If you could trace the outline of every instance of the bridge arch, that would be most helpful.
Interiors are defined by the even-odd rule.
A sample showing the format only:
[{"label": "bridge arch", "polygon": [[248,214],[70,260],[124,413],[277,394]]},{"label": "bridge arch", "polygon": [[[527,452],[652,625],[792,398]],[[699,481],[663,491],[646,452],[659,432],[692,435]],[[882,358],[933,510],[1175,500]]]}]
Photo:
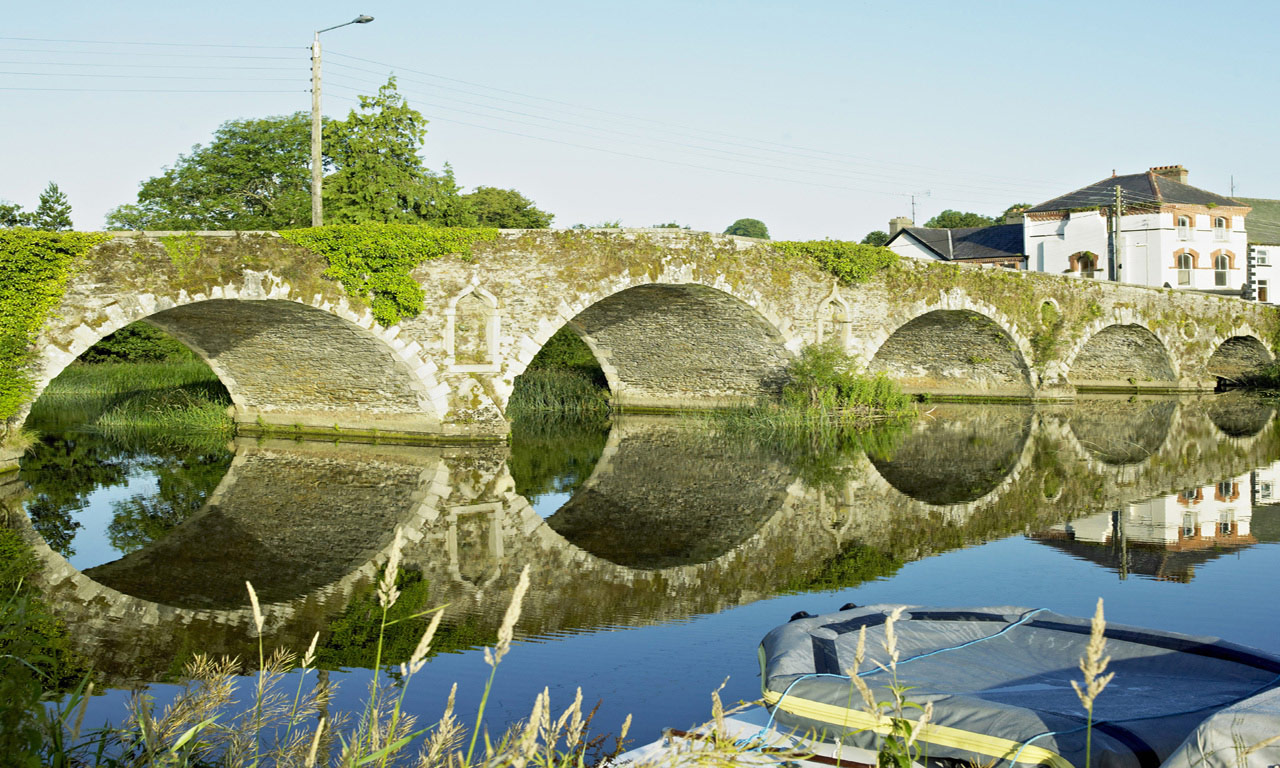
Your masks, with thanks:
[{"label": "bridge arch", "polygon": [[382,328],[367,309],[354,309],[344,298],[332,303],[318,295],[307,301],[285,281],[268,272],[245,271],[239,280],[192,293],[181,291],[175,299],[141,292],[124,296],[107,307],[95,321],[84,320],[70,332],[64,348],[42,337],[32,402],[55,376],[97,341],[135,321],[146,321],[174,335],[204,360],[218,376],[230,394],[237,422],[331,428],[436,431],[443,414],[449,388],[434,379],[435,366],[424,357],[420,344],[400,338],[401,327]]},{"label": "bridge arch", "polygon": [[1027,396],[1034,392],[1039,378],[1026,362],[1032,359],[1030,344],[1013,322],[996,308],[957,290],[943,295],[940,301],[918,303],[898,317],[892,318],[894,324],[874,336],[865,348],[873,351],[868,369],[884,372],[909,391],[974,394],[975,390],[994,395]]},{"label": "bridge arch", "polygon": [[1086,327],[1075,344],[1064,357],[1068,381],[1078,388],[1100,387],[1107,388],[1140,388],[1144,385],[1175,386],[1180,377],[1178,365],[1170,351],[1172,347],[1162,333],[1151,329],[1137,318],[1125,313],[1108,320],[1097,320]]},{"label": "bridge arch", "polygon": [[1274,361],[1274,358],[1257,333],[1247,326],[1240,326],[1228,333],[1219,335],[1211,345],[1213,352],[1205,363],[1205,368],[1208,375],[1223,380],[1237,380],[1243,376],[1255,372]]},{"label": "bridge arch", "polygon": [[784,380],[786,366],[802,346],[802,335],[762,295],[719,278],[708,279],[678,267],[668,267],[657,275],[627,275],[602,290],[579,294],[573,302],[562,301],[555,316],[539,319],[535,333],[522,335],[502,364],[502,377],[493,384],[499,407],[505,408],[515,381],[550,337],[566,324],[590,346],[607,379],[616,405],[638,407],[711,407],[747,401],[779,390]]}]

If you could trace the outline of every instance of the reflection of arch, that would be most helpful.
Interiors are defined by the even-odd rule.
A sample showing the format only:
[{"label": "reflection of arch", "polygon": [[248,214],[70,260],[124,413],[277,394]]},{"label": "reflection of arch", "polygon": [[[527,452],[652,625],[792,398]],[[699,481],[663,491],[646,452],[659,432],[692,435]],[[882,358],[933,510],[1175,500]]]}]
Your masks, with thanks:
[{"label": "reflection of arch", "polygon": [[1255,372],[1272,362],[1272,356],[1264,343],[1249,329],[1238,329],[1230,336],[1220,340],[1215,344],[1215,349],[1206,364],[1207,374],[1223,379],[1236,380]]},{"label": "reflection of arch", "polygon": [[954,508],[965,516],[996,501],[1004,490],[1014,483],[1031,460],[1034,448],[1031,436],[1034,429],[1034,414],[1031,408],[1020,406],[989,406],[977,412],[961,407],[956,408],[940,405],[934,409],[933,419],[919,422],[892,450],[892,456],[868,455],[877,476],[897,492],[931,507]]},{"label": "reflection of arch", "polygon": [[820,344],[830,338],[837,339],[842,348],[847,348],[850,340],[851,328],[851,313],[849,305],[840,294],[838,284],[833,282],[831,293],[819,304],[817,316],[817,340]]},{"label": "reflection of arch", "polygon": [[[145,558],[129,557],[83,572],[48,547],[13,500],[8,521],[22,533],[43,566],[34,579],[51,606],[69,624],[84,630],[74,633],[77,645],[114,681],[152,682],[181,654],[189,653],[188,635],[199,638],[197,647],[205,653],[245,657],[253,643],[254,623],[243,581],[253,581],[273,644],[299,649],[345,607],[353,592],[374,582],[388,556],[396,527],[413,543],[430,521],[439,518],[440,491],[449,488],[449,472],[438,451],[310,442],[237,440],[237,458],[202,510],[151,547],[153,563],[167,541],[170,554],[196,553],[198,558],[152,568]],[[260,521],[262,563],[252,565],[262,574],[226,573],[227,562],[205,562],[198,549],[222,545],[207,538],[215,525],[226,531],[235,519],[252,523],[263,511],[263,501],[281,497],[281,512],[289,511],[287,526]],[[379,493],[377,480],[399,475],[402,490],[386,501],[388,511],[361,521],[347,509],[338,515],[334,506],[363,494]],[[202,590],[211,576],[229,584],[224,600],[193,600],[189,589],[197,578]],[[312,472],[337,466],[346,466],[344,487],[316,485]],[[350,569],[326,569],[303,550],[322,546]],[[326,522],[357,527],[367,535],[361,540],[345,540],[338,530],[325,535]],[[95,573],[124,587],[147,587],[155,599],[124,592],[94,579]],[[285,557],[293,558],[294,574],[261,575]],[[192,605],[179,607],[166,597],[173,595]],[[361,511],[375,511],[376,504],[364,503]]]},{"label": "reflection of arch", "polygon": [[495,372],[499,370],[500,310],[497,297],[473,280],[466,288],[450,300],[445,310],[445,324],[444,343],[445,363],[450,371],[461,372]]},{"label": "reflection of arch", "polygon": [[991,394],[1026,395],[1032,391],[1034,377],[1026,362],[1025,340],[976,306],[962,309],[932,308],[921,312],[897,328],[880,343],[869,366],[872,370],[883,371],[907,390],[943,393],[950,391],[972,394],[975,389]]},{"label": "reflection of arch", "polygon": [[1214,397],[1207,409],[1207,414],[1211,422],[1227,439],[1238,440],[1253,438],[1259,435],[1270,423],[1275,413],[1275,408],[1265,400],[1251,397],[1239,397],[1232,393],[1224,393]]},{"label": "reflection of arch", "polygon": [[1080,342],[1067,361],[1069,381],[1079,388],[1094,386],[1112,387],[1121,386],[1139,387],[1146,383],[1169,384],[1178,380],[1178,374],[1165,342],[1149,329],[1135,322],[1124,324],[1099,322],[1087,329]]},{"label": "reflection of arch", "polygon": [[1178,403],[1171,399],[1148,400],[1135,404],[1125,400],[1090,398],[1071,410],[1068,416],[1069,431],[1082,451],[1105,467],[1144,465],[1154,456],[1165,450],[1173,434],[1178,415]]},{"label": "reflection of arch", "polygon": [[778,513],[794,472],[769,455],[750,449],[724,451],[724,442],[713,435],[691,433],[670,422],[631,420],[629,426],[614,426],[595,469],[570,500],[546,520],[549,527],[575,547],[620,566],[642,570],[661,570],[715,561],[755,535],[764,524]]}]

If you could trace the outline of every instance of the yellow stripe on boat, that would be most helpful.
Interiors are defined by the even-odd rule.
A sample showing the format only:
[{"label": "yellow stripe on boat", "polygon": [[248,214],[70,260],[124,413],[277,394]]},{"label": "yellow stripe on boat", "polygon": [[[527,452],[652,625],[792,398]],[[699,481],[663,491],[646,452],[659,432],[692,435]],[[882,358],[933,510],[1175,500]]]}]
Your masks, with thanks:
[{"label": "yellow stripe on boat", "polygon": [[[961,749],[999,759],[1010,760],[1019,752],[1016,763],[1032,765],[1047,765],[1053,768],[1074,768],[1073,764],[1053,751],[1019,742],[928,722],[921,731],[920,739],[936,745]],[[871,731],[884,735],[890,733],[891,725],[886,716],[877,717],[869,713],[805,699],[789,694],[784,696],[768,689],[764,694],[765,703],[800,717],[843,727]]]}]

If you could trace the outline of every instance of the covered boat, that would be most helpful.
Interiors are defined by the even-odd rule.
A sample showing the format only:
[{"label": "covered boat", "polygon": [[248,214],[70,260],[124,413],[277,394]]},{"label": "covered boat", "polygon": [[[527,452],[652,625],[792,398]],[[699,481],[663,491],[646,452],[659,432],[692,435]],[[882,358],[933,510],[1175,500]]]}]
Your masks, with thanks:
[{"label": "covered boat", "polygon": [[[1090,621],[1044,610],[1015,607],[930,608],[907,605],[893,626],[897,650],[896,685],[907,687],[910,702],[933,705],[932,719],[919,733],[919,755],[974,764],[1042,764],[1060,768],[1085,765],[1086,714],[1070,682],[1082,678],[1078,665],[1090,640]],[[1280,735],[1274,689],[1280,682],[1280,657],[1211,637],[1198,637],[1127,626],[1106,626],[1106,651],[1114,677],[1094,703],[1091,765],[1112,768],[1156,768],[1176,752],[1187,765],[1280,764],[1280,740],[1241,755],[1266,739],[1243,741],[1270,728]],[[765,730],[802,735],[815,744],[832,743],[875,749],[889,725],[867,711],[849,675],[858,674],[879,701],[889,699],[893,676],[887,671],[886,622],[897,605],[870,605],[819,616],[801,615],[768,633],[760,645],[764,702],[772,714]],[[1232,754],[1191,752],[1184,745],[1203,722],[1220,742],[1238,745]],[[1214,714],[1230,707],[1250,713],[1249,735],[1232,743],[1231,717],[1213,719]],[[866,629],[866,655],[860,669],[854,669],[859,632]],[[907,719],[918,718],[919,710],[907,710]]]}]

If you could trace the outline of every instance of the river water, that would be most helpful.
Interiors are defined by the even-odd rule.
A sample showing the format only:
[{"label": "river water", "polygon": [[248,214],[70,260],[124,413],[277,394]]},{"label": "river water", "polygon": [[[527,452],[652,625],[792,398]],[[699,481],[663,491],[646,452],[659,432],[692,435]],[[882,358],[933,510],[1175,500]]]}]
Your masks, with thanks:
[{"label": "river water", "polygon": [[[1103,596],[1109,621],[1222,637],[1280,654],[1280,616],[1272,609],[1280,565],[1280,447],[1273,406],[1265,400],[1217,394],[1198,398],[1098,398],[1041,406],[936,404],[905,428],[887,429],[840,449],[785,448],[722,432],[689,418],[619,417],[612,425],[520,427],[508,445],[425,447],[240,440],[228,444],[119,446],[76,431],[50,435],[26,457],[6,503],[47,565],[41,586],[110,690],[92,701],[89,722],[121,721],[128,692],[147,685],[163,700],[183,663],[197,651],[256,659],[258,649],[244,583],[251,580],[264,604],[267,643],[301,650],[320,631],[320,661],[338,687],[337,708],[358,708],[370,682],[375,611],[371,587],[399,529],[404,537],[402,612],[448,603],[439,652],[409,687],[405,706],[426,719],[438,714],[455,680],[461,713],[474,712],[488,671],[478,647],[491,643],[519,572],[528,564],[533,580],[512,650],[498,670],[486,720],[492,733],[525,715],[545,685],[558,711],[581,686],[586,703],[601,702],[594,730],[610,733],[632,712],[634,738],[647,742],[667,726],[686,727],[709,717],[711,692],[728,676],[725,699],[753,699],[760,690],[755,648],[763,634],[798,611],[829,612],[846,603],[898,602],[952,606],[1021,605],[1086,616]],[[416,643],[423,622],[403,621],[385,642],[391,662],[401,662]]]}]

